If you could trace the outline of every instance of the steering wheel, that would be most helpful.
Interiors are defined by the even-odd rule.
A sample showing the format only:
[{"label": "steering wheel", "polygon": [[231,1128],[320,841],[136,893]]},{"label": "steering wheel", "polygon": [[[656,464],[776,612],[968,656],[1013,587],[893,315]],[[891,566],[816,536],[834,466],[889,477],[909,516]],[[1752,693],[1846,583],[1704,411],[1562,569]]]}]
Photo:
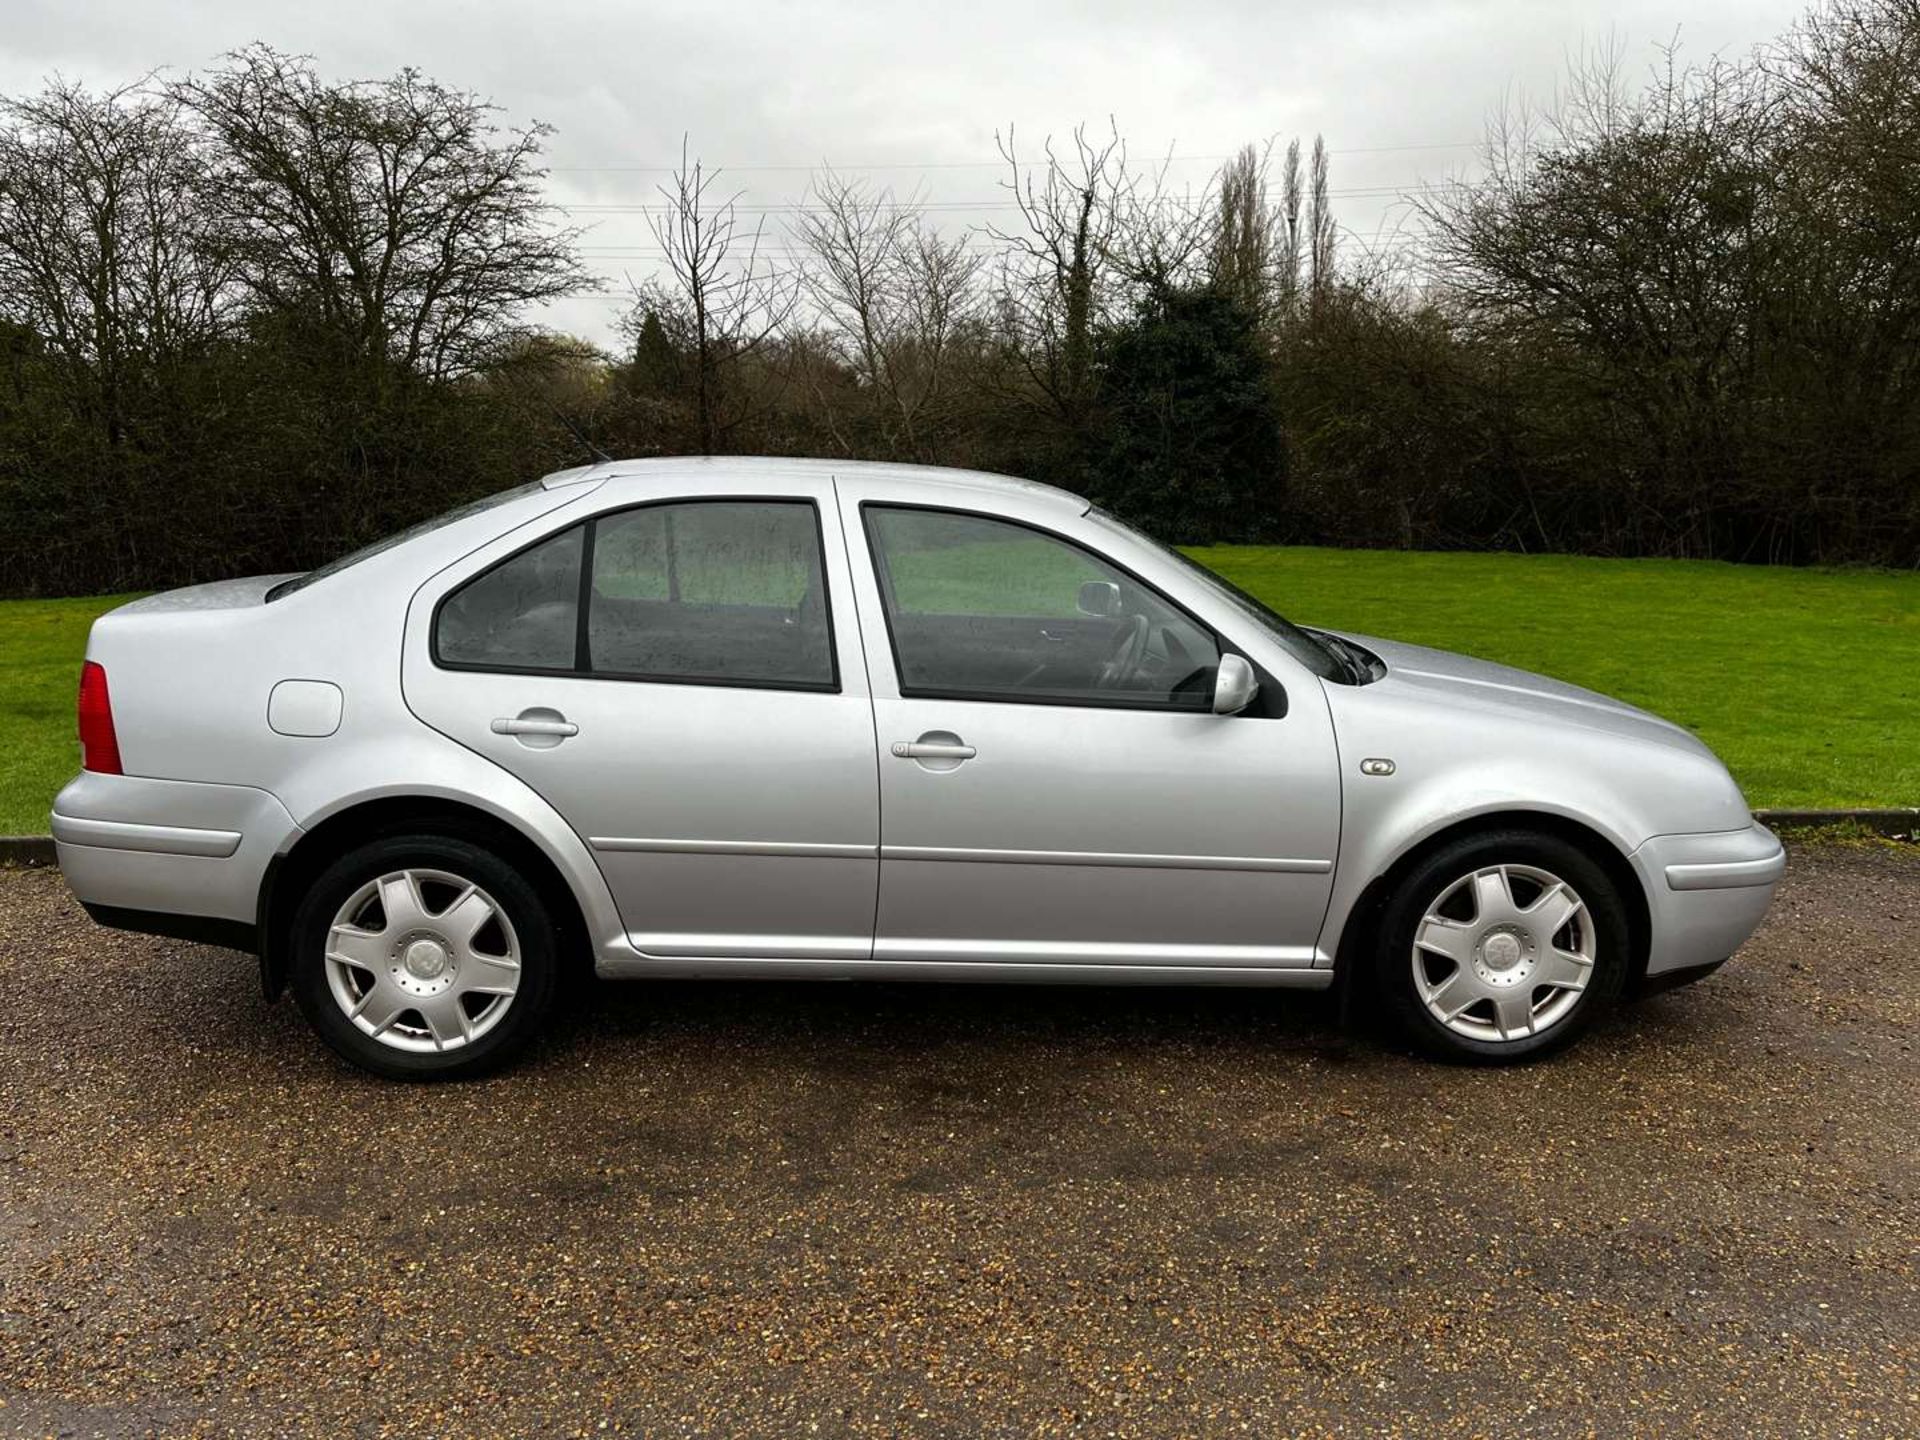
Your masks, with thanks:
[{"label": "steering wheel", "polygon": [[1139,667],[1145,655],[1149,641],[1151,628],[1147,617],[1142,613],[1129,617],[1106,661],[1102,665],[1096,683],[1096,689],[1112,688],[1131,678]]}]

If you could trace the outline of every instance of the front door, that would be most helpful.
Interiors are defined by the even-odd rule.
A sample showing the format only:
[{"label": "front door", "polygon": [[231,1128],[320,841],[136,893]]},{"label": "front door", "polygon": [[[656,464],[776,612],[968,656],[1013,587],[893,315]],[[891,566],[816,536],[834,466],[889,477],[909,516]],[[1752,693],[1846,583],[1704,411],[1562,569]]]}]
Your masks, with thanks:
[{"label": "front door", "polygon": [[662,957],[865,959],[870,953],[877,880],[878,817],[872,720],[831,482],[791,481],[779,496],[725,493],[600,513],[421,598],[435,606],[430,653],[408,653],[406,699],[422,720],[514,773],[551,803],[595,851],[637,950]]},{"label": "front door", "polygon": [[874,958],[964,965],[981,962],[1149,967],[1311,967],[1330,889],[1339,818],[1337,765],[1326,701],[1312,678],[1238,716],[1211,713],[1213,675],[1230,641],[1092,547],[1049,528],[976,513],[917,507],[884,483],[842,481],[840,489],[875,698],[882,815],[880,897]]}]

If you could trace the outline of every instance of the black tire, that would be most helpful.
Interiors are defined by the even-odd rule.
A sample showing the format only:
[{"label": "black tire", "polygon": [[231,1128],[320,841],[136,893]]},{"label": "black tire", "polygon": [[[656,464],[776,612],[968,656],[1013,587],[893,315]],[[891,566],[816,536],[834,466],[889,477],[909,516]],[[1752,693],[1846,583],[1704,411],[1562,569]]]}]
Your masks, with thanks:
[{"label": "black tire", "polygon": [[[473,841],[448,835],[419,833],[384,836],[341,856],[317,877],[295,910],[289,942],[291,991],[310,1025],[332,1049],[361,1068],[390,1079],[409,1081],[467,1079],[491,1072],[510,1060],[534,1036],[552,1005],[558,968],[558,943],[553,918],[533,885],[498,855]],[[502,1013],[482,1035],[444,1050],[401,1050],[359,1029],[336,999],[329,982],[325,948],[335,916],[358,890],[385,875],[406,870],[437,870],[475,884],[494,901],[510,925],[518,950],[518,985]]]},{"label": "black tire", "polygon": [[[1630,930],[1624,901],[1605,869],[1580,847],[1558,836],[1519,827],[1468,835],[1443,844],[1418,860],[1400,881],[1380,916],[1374,986],[1395,1029],[1423,1053],[1442,1060],[1474,1064],[1506,1064],[1540,1059],[1565,1049],[1617,1002],[1625,986],[1629,965]],[[1585,905],[1579,923],[1592,925],[1593,964],[1585,985],[1569,1008],[1538,1032],[1507,1039],[1478,1039],[1451,1028],[1427,1008],[1415,977],[1414,936],[1430,907],[1465,877],[1495,866],[1525,867],[1549,873],[1570,885]],[[1430,987],[1450,974],[1451,962],[1429,953],[1421,959]],[[1494,1016],[1493,1008],[1481,1008],[1466,1017]],[[1531,993],[1550,1001],[1554,992],[1544,987]],[[1513,883],[1516,894],[1526,882],[1517,878]]]}]

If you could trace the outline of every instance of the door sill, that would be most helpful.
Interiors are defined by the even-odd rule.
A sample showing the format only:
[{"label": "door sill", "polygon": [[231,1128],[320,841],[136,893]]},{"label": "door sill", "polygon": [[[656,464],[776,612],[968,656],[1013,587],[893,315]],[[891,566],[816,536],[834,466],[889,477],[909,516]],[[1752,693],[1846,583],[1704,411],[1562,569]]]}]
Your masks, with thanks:
[{"label": "door sill", "polygon": [[967,964],[1188,968],[1314,969],[1321,959],[1310,946],[1209,945],[1166,943],[1149,944],[1100,942],[976,940],[960,942],[903,938],[881,938],[872,949],[873,960],[917,964],[953,962]]},{"label": "door sill", "polygon": [[631,951],[600,955],[595,971],[605,979],[694,979],[851,980],[1123,985],[1218,985],[1326,989],[1333,983],[1334,971],[1309,965],[1237,965],[1086,963],[1041,963],[995,959],[973,960],[916,960],[723,956],[651,956]]}]

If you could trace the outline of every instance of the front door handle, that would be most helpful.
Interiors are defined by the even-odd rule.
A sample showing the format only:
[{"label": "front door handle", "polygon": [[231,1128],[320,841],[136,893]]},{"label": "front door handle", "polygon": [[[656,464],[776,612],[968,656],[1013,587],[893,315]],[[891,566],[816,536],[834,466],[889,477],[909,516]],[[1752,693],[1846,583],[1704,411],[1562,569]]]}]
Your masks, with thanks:
[{"label": "front door handle", "polygon": [[893,742],[893,753],[905,760],[970,760],[980,753],[957,735],[943,735],[936,731],[934,735],[923,735],[918,739],[898,739]]},{"label": "front door handle", "polygon": [[896,742],[891,746],[891,752],[895,757],[911,759],[932,759],[962,761],[974,758],[977,752],[974,746],[958,742],[932,742],[924,741]]}]

